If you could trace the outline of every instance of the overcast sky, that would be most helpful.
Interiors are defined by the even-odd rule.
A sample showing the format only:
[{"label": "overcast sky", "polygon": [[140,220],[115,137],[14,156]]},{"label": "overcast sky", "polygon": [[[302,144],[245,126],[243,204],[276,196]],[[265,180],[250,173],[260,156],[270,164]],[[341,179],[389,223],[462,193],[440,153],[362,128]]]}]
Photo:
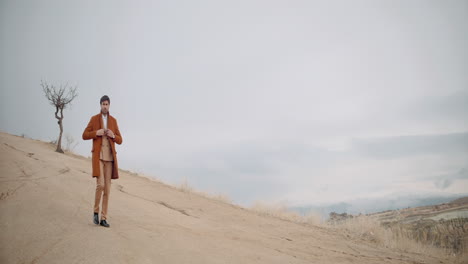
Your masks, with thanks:
[{"label": "overcast sky", "polygon": [[256,201],[283,202],[293,205],[321,204],[392,195],[419,194],[423,195],[468,193],[468,1],[129,1],[15,1],[0,0],[0,129],[6,132],[49,141],[56,138],[59,132],[53,109],[44,98],[40,83],[41,79],[57,85],[67,83],[78,86],[79,95],[65,113],[64,130],[79,142],[74,151],[86,156],[90,156],[91,142],[82,140],[81,135],[91,116],[99,112],[99,98],[106,93],[111,99],[110,113],[117,118],[124,141],[118,148],[119,167],[153,176],[168,183],[177,184],[185,180],[196,189],[228,195],[236,204],[249,205]]}]

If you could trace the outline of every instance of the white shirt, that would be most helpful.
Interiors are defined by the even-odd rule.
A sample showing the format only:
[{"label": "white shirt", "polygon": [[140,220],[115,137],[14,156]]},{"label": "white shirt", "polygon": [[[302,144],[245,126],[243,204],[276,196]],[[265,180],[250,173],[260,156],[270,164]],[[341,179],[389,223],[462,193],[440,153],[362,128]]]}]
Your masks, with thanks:
[{"label": "white shirt", "polygon": [[104,125],[104,129],[107,129],[107,115],[102,114],[103,122]]}]

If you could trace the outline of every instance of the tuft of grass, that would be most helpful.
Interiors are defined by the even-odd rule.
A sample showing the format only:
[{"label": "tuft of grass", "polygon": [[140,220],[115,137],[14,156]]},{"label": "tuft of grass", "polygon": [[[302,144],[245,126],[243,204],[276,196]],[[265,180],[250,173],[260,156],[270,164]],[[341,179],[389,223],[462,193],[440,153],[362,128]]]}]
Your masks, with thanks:
[{"label": "tuft of grass", "polygon": [[184,178],[183,182],[178,185],[177,185],[173,187],[177,189],[180,191],[197,195],[210,199],[218,201],[224,203],[236,206],[233,202],[227,195],[221,194],[212,194],[205,192],[197,190],[190,186],[186,178],[185,180]]},{"label": "tuft of grass", "polygon": [[311,211],[304,215],[300,215],[300,214],[290,209],[284,204],[279,203],[277,204],[269,204],[262,202],[256,201],[249,209],[259,214],[279,218],[287,221],[304,224],[319,225],[323,223],[321,215],[317,212]]}]

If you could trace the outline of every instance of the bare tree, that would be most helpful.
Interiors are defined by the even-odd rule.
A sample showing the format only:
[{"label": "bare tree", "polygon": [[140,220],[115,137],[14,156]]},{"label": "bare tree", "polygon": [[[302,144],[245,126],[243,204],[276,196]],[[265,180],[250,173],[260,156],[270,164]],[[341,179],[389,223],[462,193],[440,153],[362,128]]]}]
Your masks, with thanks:
[{"label": "bare tree", "polygon": [[62,149],[61,145],[63,130],[63,111],[73,100],[78,95],[76,91],[78,87],[69,87],[68,83],[59,87],[53,85],[41,80],[41,85],[43,89],[45,96],[49,101],[50,104],[56,108],[55,114],[55,118],[58,119],[58,123],[60,130],[59,138],[58,139],[56,152],[65,153]]}]

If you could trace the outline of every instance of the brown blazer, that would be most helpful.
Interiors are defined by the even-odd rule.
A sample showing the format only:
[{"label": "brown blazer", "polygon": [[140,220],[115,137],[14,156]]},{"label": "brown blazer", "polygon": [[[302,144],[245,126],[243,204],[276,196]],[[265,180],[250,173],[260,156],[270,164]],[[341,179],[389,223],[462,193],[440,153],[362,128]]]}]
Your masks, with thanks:
[{"label": "brown blazer", "polygon": [[[100,167],[99,163],[101,148],[102,140],[102,136],[96,136],[97,130],[101,129],[102,119],[102,115],[100,112],[99,114],[92,116],[87,126],[84,131],[82,136],[83,140],[93,139],[92,156],[92,177],[96,177],[100,176]],[[112,150],[114,169],[113,167],[112,179],[119,179],[118,171],[118,167],[115,144],[116,143],[120,145],[122,142],[122,137],[119,130],[116,119],[108,113],[108,121],[107,128],[113,131],[115,136],[115,140],[109,137],[109,142]]]}]

